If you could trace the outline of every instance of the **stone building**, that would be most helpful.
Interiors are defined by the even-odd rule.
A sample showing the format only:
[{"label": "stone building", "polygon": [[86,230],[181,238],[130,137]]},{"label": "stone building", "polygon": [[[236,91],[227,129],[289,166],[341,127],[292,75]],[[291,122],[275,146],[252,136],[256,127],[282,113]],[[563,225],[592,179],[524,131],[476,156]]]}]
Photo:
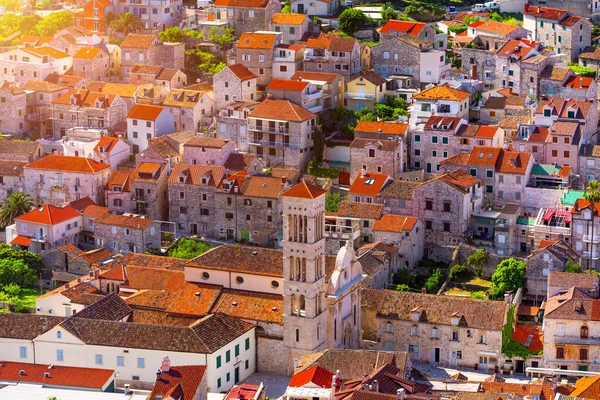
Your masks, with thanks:
[{"label": "stone building", "polygon": [[404,172],[404,168],[406,164],[407,154],[406,148],[402,141],[386,140],[360,139],[354,139],[350,146],[350,176],[355,176],[359,174],[361,170],[369,171],[373,171],[386,174],[392,177],[396,177],[396,174]]},{"label": "stone building", "polygon": [[255,155],[259,158],[274,164],[282,162],[287,166],[303,169],[311,158],[314,144],[313,135],[316,124],[316,115],[305,109],[287,100],[266,99],[252,110],[248,115],[249,127],[248,141],[249,147],[248,152]]},{"label": "stone building", "polygon": [[2,113],[2,117],[0,120],[0,131],[6,135],[12,135],[16,138],[21,138],[28,132],[28,125],[27,120],[28,116],[27,97],[26,93],[20,86],[5,81],[0,87],[0,110]]},{"label": "stone building", "polygon": [[0,160],[0,198],[6,199],[11,193],[16,192],[24,191],[25,187],[24,167],[28,164],[25,162]]},{"label": "stone building", "polygon": [[572,208],[571,237],[571,242],[575,249],[581,255],[581,266],[587,269],[595,269],[598,264],[598,256],[600,252],[600,217],[600,205],[596,204],[594,212],[594,218],[592,218],[592,208],[590,203],[579,197]]},{"label": "stone building", "polygon": [[0,149],[0,160],[7,161],[15,161],[29,163],[43,157],[44,155],[42,146],[36,141],[7,140],[3,140]]},{"label": "stone building", "polygon": [[419,122],[425,122],[433,115],[464,118],[468,117],[470,106],[470,93],[456,89],[447,84],[444,84],[425,89],[412,97],[413,104],[410,110],[410,125],[415,125]]},{"label": "stone building", "polygon": [[340,248],[346,247],[346,241],[350,240],[354,248],[360,248],[365,244],[374,242],[374,238],[372,229],[376,221],[382,217],[384,209],[383,204],[371,204],[348,201],[342,201],[336,215],[327,215],[325,224],[326,250],[328,254],[337,254]]},{"label": "stone building", "polygon": [[44,46],[40,47],[29,47],[19,48],[4,52],[0,56],[0,81],[17,82],[24,82],[30,80],[43,80],[51,74],[63,74],[72,67],[72,57],[68,54],[49,46]]},{"label": "stone building", "polygon": [[248,32],[269,31],[269,23],[275,13],[279,13],[282,8],[281,2],[274,0],[245,0],[241,1],[235,0],[218,0],[214,2],[215,10],[215,16],[214,20],[217,22],[225,22],[230,26],[235,28],[235,36],[239,37],[243,34]]},{"label": "stone building", "polygon": [[127,115],[127,131],[126,138],[132,145],[132,153],[137,154],[145,150],[150,142],[159,137],[173,132],[174,124],[174,118],[172,113],[166,107],[143,104],[135,104]]},{"label": "stone building", "polygon": [[574,173],[578,173],[579,159],[579,151],[581,147],[581,134],[580,125],[575,122],[570,122],[554,121],[548,131],[548,141],[545,147],[546,152],[545,157],[545,163],[559,165],[571,168]]},{"label": "stone building", "polygon": [[409,35],[402,35],[380,43],[372,47],[370,55],[371,64],[374,70],[383,77],[388,78],[393,75],[407,75],[411,77],[409,81],[409,87],[414,88],[420,88],[421,52],[426,51],[432,48],[431,44],[417,36]]},{"label": "stone building", "polygon": [[281,35],[273,32],[261,33],[253,33],[242,33],[235,49],[235,59],[237,64],[241,64],[257,77],[256,84],[259,91],[264,89],[271,81],[273,77],[273,64],[275,52],[275,48],[281,43]]},{"label": "stone building", "polygon": [[589,181],[598,179],[600,175],[598,172],[598,166],[600,166],[600,146],[596,145],[589,144],[585,144],[581,146],[579,153],[579,173],[582,179],[583,187],[587,187]]},{"label": "stone building", "polygon": [[48,204],[58,205],[88,196],[97,204],[104,204],[104,189],[110,175],[110,166],[87,158],[58,155],[49,155],[45,157],[26,165],[24,169],[25,179],[25,192],[29,194],[37,205]]},{"label": "stone building", "polygon": [[229,140],[235,143],[236,148],[240,151],[244,152],[248,151],[249,146],[248,142],[249,132],[249,121],[247,117],[260,103],[252,101],[236,101],[228,104],[220,110],[215,120],[216,130],[216,137],[222,140]]},{"label": "stone building", "polygon": [[[410,216],[400,215],[386,214],[374,222],[372,229],[374,241],[384,243],[398,248],[403,268],[415,269],[423,257],[424,253],[425,231],[425,225],[419,218]],[[392,273],[396,271],[392,268]]]},{"label": "stone building", "polygon": [[555,97],[547,97],[545,96],[539,99],[538,103],[533,115],[535,124],[539,126],[550,127],[554,121],[569,122],[576,122],[580,124],[582,140],[582,144],[595,143],[597,132],[598,110],[595,104],[594,100],[577,100]]},{"label": "stone building", "polygon": [[323,109],[323,92],[314,84],[308,81],[300,80],[295,80],[276,78],[266,87],[268,97],[273,99],[288,100],[297,105],[313,113],[320,113]]},{"label": "stone building", "polygon": [[425,242],[443,243],[455,245],[464,241],[473,215],[481,210],[483,203],[483,190],[481,180],[462,170],[455,170],[443,174],[437,178],[427,181],[415,187],[412,192],[413,202],[415,206],[414,213],[424,224],[425,230]]},{"label": "stone building", "polygon": [[525,4],[523,15],[523,27],[534,34],[532,39],[541,42],[547,47],[552,47],[557,55],[565,55],[568,62],[573,62],[577,61],[580,54],[584,51],[585,47],[591,45],[591,34],[592,26],[591,22],[580,16],[573,15],[566,9],[561,9],[536,6]]},{"label": "stone building", "polygon": [[118,95],[110,95],[85,89],[72,89],[52,102],[52,107],[51,111],[52,119],[52,126],[54,138],[58,139],[66,135],[68,129],[77,127],[94,128],[112,129],[126,121],[127,105],[125,101]]},{"label": "stone building", "polygon": [[131,175],[129,182],[129,187],[131,195],[131,205],[133,206],[131,210],[126,210],[153,220],[160,221],[167,221],[169,206],[168,208],[167,169],[165,164],[160,163],[140,162]]},{"label": "stone building", "polygon": [[207,137],[202,137],[198,136],[193,138],[184,144],[183,163],[187,164],[212,165],[223,166],[229,157],[235,150],[235,142],[219,139]]},{"label": "stone building", "polygon": [[107,80],[110,74],[110,63],[109,54],[100,48],[94,47],[81,47],[73,56],[73,75],[82,77],[91,80]]},{"label": "stone building", "polygon": [[45,81],[37,80],[31,80],[21,84],[21,89],[29,92],[27,99],[27,121],[28,129],[36,133],[39,133],[42,138],[52,137],[54,132],[53,129],[53,123],[51,111],[52,107],[51,103],[70,90],[70,87]]},{"label": "stone building", "polygon": [[121,44],[121,76],[125,77],[129,76],[131,69],[136,65],[163,65],[160,61],[168,61],[167,57],[163,60],[157,57],[159,41],[156,35],[146,34],[130,33],[125,38]]},{"label": "stone building", "polygon": [[[577,254],[568,244],[563,241],[544,240],[540,243],[540,247],[532,252],[527,258],[527,269],[525,278],[527,294],[532,296],[536,296],[540,301],[546,297],[548,289],[549,276],[558,273],[561,277],[566,266],[569,261],[576,263],[579,258]],[[599,278],[595,277],[596,282]]]},{"label": "stone building", "polygon": [[579,100],[583,101],[588,100],[597,101],[597,84],[593,78],[576,75],[573,70],[567,67],[557,66],[548,66],[542,71],[539,91],[541,96],[568,98],[574,100]]},{"label": "stone building", "polygon": [[207,92],[194,90],[182,89],[172,89],[161,105],[169,110],[174,118],[174,127],[175,131],[190,130],[196,132],[206,128],[211,124],[213,116],[215,112],[215,101]]},{"label": "stone building", "polygon": [[[408,144],[407,134],[408,132],[408,124],[404,123],[376,121],[364,121],[360,120],[355,127],[354,136],[355,138],[381,140],[393,140],[403,142],[406,148]],[[406,165],[402,167],[406,170]]]},{"label": "stone building", "polygon": [[68,282],[80,276],[88,274],[99,263],[111,258],[112,254],[103,248],[95,249],[85,252],[68,241],[67,243],[55,247],[41,252],[40,255],[46,266],[47,271],[52,272],[54,281],[60,281],[65,278],[72,278]]},{"label": "stone building", "polygon": [[304,64],[304,71],[334,73],[342,75],[346,83],[357,76],[361,73],[362,68],[360,64],[360,47],[356,38],[346,38],[333,34],[326,34],[322,33],[318,38],[310,38],[306,41]]},{"label": "stone building", "polygon": [[175,89],[180,89],[187,85],[187,77],[185,73],[178,69],[168,68],[158,65],[149,65],[137,64],[130,70],[129,83],[137,85],[144,84],[153,84],[159,86],[164,87],[168,90]]},{"label": "stone building", "polygon": [[386,41],[396,37],[410,35],[432,44],[435,49],[445,49],[447,36],[446,34],[440,35],[439,40],[435,30],[432,25],[420,22],[394,20],[390,20],[379,30],[381,41]]},{"label": "stone building", "polygon": [[408,350],[410,357],[414,360],[456,367],[466,367],[471,368],[476,365],[479,370],[491,370],[501,365],[502,351],[502,329],[506,321],[509,304],[499,301],[479,300],[394,291],[365,289],[362,293],[362,318],[363,339],[376,348],[391,351]]},{"label": "stone building", "polygon": [[372,70],[368,71],[365,71],[360,75],[351,80],[346,79],[345,106],[349,109],[355,111],[359,111],[366,107],[374,110],[376,104],[385,102],[385,91],[388,81]]},{"label": "stone building", "polygon": [[600,50],[596,47],[587,47],[579,56],[579,65],[588,68],[595,70],[597,73],[600,69]]},{"label": "stone building", "polygon": [[273,78],[280,78],[289,79],[297,73],[303,71],[304,53],[304,47],[297,44],[290,45],[281,43],[276,47],[273,62]]},{"label": "stone building", "polygon": [[291,76],[291,79],[296,80],[307,81],[315,85],[323,94],[323,110],[334,109],[339,105],[343,105],[345,96],[344,95],[345,90],[343,77],[339,74],[318,72],[298,71]]},{"label": "stone building", "polygon": [[160,249],[161,245],[161,232],[160,223],[144,217],[129,215],[122,215],[106,213],[94,220],[94,230],[96,243],[97,247],[104,247],[113,254],[136,253],[144,253],[150,249]]},{"label": "stone building", "polygon": [[410,157],[412,166],[417,169],[425,169],[427,173],[438,172],[440,168],[440,162],[458,153],[459,151],[455,138],[463,126],[467,126],[467,121],[459,117],[450,117],[438,116],[432,115],[426,122],[422,129],[413,131],[411,135],[411,152]]},{"label": "stone building", "polygon": [[[479,112],[479,117],[480,123],[485,124],[494,125],[499,124],[500,120],[505,117],[530,117],[532,110],[532,102],[527,94],[518,94],[513,92],[512,88],[502,88],[483,93],[483,103],[480,107]],[[506,141],[510,141],[511,135],[506,135]]]},{"label": "stone building", "polygon": [[290,13],[286,14],[282,13],[276,13],[272,15],[268,30],[282,33],[282,44],[293,44],[296,42],[301,41],[305,34],[305,33],[309,32],[310,24],[310,18],[305,14],[300,14]]},{"label": "stone building", "polygon": [[227,66],[213,77],[213,82],[215,102],[216,109],[219,110],[229,103],[239,101],[252,101],[257,100],[257,76],[242,64],[235,64]]}]

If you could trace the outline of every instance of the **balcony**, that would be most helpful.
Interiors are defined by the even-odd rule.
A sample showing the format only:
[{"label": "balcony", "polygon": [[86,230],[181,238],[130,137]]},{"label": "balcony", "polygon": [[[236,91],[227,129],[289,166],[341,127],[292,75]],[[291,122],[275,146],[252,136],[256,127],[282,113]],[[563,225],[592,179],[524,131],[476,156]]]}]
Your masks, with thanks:
[{"label": "balcony", "polygon": [[307,110],[313,113],[318,113],[322,111],[323,110],[323,106],[321,105],[317,105],[319,106],[308,107]]},{"label": "balcony", "polygon": [[582,338],[579,336],[559,336],[555,335],[554,340],[555,344],[565,344],[588,345],[600,345],[600,337],[592,337],[590,336],[586,338]]},{"label": "balcony", "polygon": [[595,253],[588,251],[584,251],[581,253],[583,259],[589,259],[596,260],[600,257],[599,256],[597,253]]},{"label": "balcony", "polygon": [[329,238],[349,240],[353,240],[357,239],[360,235],[360,228],[358,223],[349,226],[343,225],[337,225],[325,224],[325,236]]},{"label": "balcony", "polygon": [[280,126],[269,126],[261,125],[263,126],[255,125],[249,125],[249,130],[272,133],[283,134],[287,134],[289,133],[289,129],[288,127]]},{"label": "balcony", "polygon": [[249,138],[248,143],[248,144],[258,146],[277,148],[281,148],[281,149],[285,148],[290,149],[298,149],[300,148],[298,144],[294,143],[285,143],[280,141],[258,140],[253,138]]},{"label": "balcony", "polygon": [[325,55],[315,55],[305,54],[305,61],[320,62],[326,62],[328,59],[329,58]]},{"label": "balcony", "polygon": [[375,100],[376,96],[375,94],[361,93],[352,93],[348,92],[344,94],[344,95],[346,99],[366,100]]},{"label": "balcony", "polygon": [[591,243],[589,242],[596,243],[600,243],[600,235],[594,235],[592,239],[592,235],[584,235],[583,237],[583,241],[586,242]]},{"label": "balcony", "polygon": [[308,94],[305,95],[307,100],[314,100],[321,99],[323,96],[323,92],[321,91],[316,91],[316,92]]},{"label": "balcony", "polygon": [[33,236],[29,238],[33,241],[40,242],[46,242],[47,240],[47,235],[45,234],[37,234],[34,236]]},{"label": "balcony", "polygon": [[132,195],[131,197],[131,201],[141,202],[145,202],[145,196],[143,194],[140,194],[136,195]]}]

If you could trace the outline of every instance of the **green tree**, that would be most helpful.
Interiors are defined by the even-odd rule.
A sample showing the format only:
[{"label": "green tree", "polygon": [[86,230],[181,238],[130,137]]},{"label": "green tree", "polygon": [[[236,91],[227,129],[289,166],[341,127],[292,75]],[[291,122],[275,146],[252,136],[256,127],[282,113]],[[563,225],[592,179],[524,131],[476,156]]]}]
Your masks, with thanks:
[{"label": "green tree", "polygon": [[410,292],[410,287],[408,285],[404,284],[398,284],[400,285],[396,285],[395,289],[396,291],[405,292]]},{"label": "green tree", "polygon": [[339,209],[341,203],[344,199],[340,194],[339,192],[331,192],[326,194],[325,201],[326,212],[337,212]]},{"label": "green tree", "polygon": [[48,16],[42,19],[36,26],[36,30],[39,35],[50,36],[68,27],[73,26],[73,14],[68,11],[62,11],[60,12],[52,13]]},{"label": "green tree", "polygon": [[425,286],[427,293],[433,294],[437,292],[444,283],[445,278],[442,272],[439,268],[436,268],[429,277],[426,282]]},{"label": "green tree", "polygon": [[387,23],[390,19],[394,20],[398,18],[398,16],[395,10],[390,6],[385,6],[381,13],[382,19],[382,23]]},{"label": "green tree", "polygon": [[209,52],[204,51],[196,49],[186,51],[186,65],[193,65],[194,67],[193,73],[194,72],[200,75],[209,74],[214,74],[218,72],[225,67],[225,63],[221,61],[213,54]]},{"label": "green tree", "polygon": [[159,33],[159,39],[163,42],[179,43],[183,42],[183,34],[180,28],[179,28],[175,26],[174,27],[168,28]]},{"label": "green tree", "polygon": [[287,14],[291,13],[292,9],[291,8],[291,4],[290,0],[286,0],[288,1],[285,1],[284,5],[281,11],[281,13],[285,13]]},{"label": "green tree", "polygon": [[197,241],[192,239],[180,238],[176,245],[171,248],[168,252],[168,256],[171,257],[186,259],[191,259],[196,257],[211,249],[211,246],[203,242]]},{"label": "green tree", "polygon": [[399,269],[395,272],[393,276],[393,280],[392,280],[394,285],[405,285],[410,286],[414,285],[414,277],[406,267]]},{"label": "green tree", "polygon": [[475,272],[475,275],[478,276],[481,274],[481,270],[484,265],[488,262],[488,255],[486,249],[477,249],[472,255],[467,258],[467,264],[473,267]]},{"label": "green tree", "polygon": [[0,227],[3,228],[14,223],[15,218],[30,211],[34,206],[33,201],[29,195],[23,192],[14,192],[6,198],[0,205]]},{"label": "green tree", "polygon": [[466,265],[462,264],[456,264],[450,269],[449,278],[451,281],[455,281],[459,279],[466,279],[470,277],[471,273]]},{"label": "green tree", "polygon": [[2,259],[0,262],[0,286],[3,287],[12,283],[22,287],[34,287],[36,280],[36,273],[31,269],[22,261],[18,260]]},{"label": "green tree", "polygon": [[571,260],[568,260],[566,265],[565,268],[564,272],[577,273],[582,273],[583,271],[580,265],[576,263]]},{"label": "green tree", "polygon": [[38,275],[43,271],[45,267],[44,263],[42,259],[39,255],[26,250],[13,250],[10,245],[6,244],[0,244],[0,259],[17,260],[23,262]]},{"label": "green tree", "polygon": [[493,286],[489,296],[495,299],[502,299],[506,292],[515,291],[522,286],[526,271],[526,264],[513,258],[509,258],[504,260],[498,264],[491,278]]},{"label": "green tree", "polygon": [[469,25],[474,22],[479,21],[479,18],[474,16],[466,16],[463,21],[464,25],[468,26]]},{"label": "green tree", "polygon": [[325,148],[325,141],[323,129],[322,125],[318,124],[315,129],[313,136],[314,148],[314,158],[316,163],[319,164],[323,161],[323,155]]},{"label": "green tree", "polygon": [[358,31],[363,29],[367,26],[368,22],[368,18],[360,9],[354,8],[346,8],[340,15],[338,19],[339,25],[340,30],[344,33],[348,35],[352,36]]},{"label": "green tree", "polygon": [[137,32],[144,28],[144,24],[140,17],[130,12],[125,12],[114,15],[110,23],[109,27],[119,32],[126,34]]},{"label": "green tree", "polygon": [[[587,187],[584,191],[583,196],[584,200],[590,203],[591,209],[591,237],[594,238],[594,231],[596,208],[596,204],[600,202],[600,187],[596,180],[590,180]],[[594,269],[594,261],[592,257],[588,258],[588,269]],[[591,256],[595,255],[593,251],[593,247],[590,247],[589,241],[587,245],[587,250]],[[589,263],[591,258],[591,264]]]},{"label": "green tree", "polygon": [[226,49],[230,47],[235,40],[234,27],[228,28],[222,28],[221,32],[217,32],[216,27],[213,26],[209,31],[209,35],[208,39],[218,44],[221,49]]},{"label": "green tree", "polygon": [[204,38],[204,34],[203,33],[192,29],[186,28],[184,28],[183,33],[184,35],[189,37],[202,39]]}]

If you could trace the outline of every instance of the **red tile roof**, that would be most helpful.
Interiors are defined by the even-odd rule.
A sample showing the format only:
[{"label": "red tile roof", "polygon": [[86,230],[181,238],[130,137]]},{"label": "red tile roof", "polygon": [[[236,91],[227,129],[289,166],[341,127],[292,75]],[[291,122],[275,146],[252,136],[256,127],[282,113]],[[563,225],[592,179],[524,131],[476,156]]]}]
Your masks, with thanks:
[{"label": "red tile roof", "polygon": [[477,28],[476,29],[484,32],[496,34],[505,36],[520,28],[519,26],[499,22],[491,20],[488,20],[482,23],[473,23],[468,26]]},{"label": "red tile roof", "polygon": [[470,93],[466,92],[456,89],[446,84],[443,85],[437,86],[422,91],[412,97],[414,99],[441,100],[462,101],[470,97]]},{"label": "red tile roof", "polygon": [[375,231],[395,232],[399,233],[412,230],[418,221],[417,217],[397,215],[385,214],[380,219],[375,221],[372,230]]},{"label": "red tile roof", "polygon": [[239,7],[263,8],[270,2],[263,0],[216,0],[214,4],[216,6]]},{"label": "red tile roof", "polygon": [[590,77],[576,76],[571,76],[563,86],[564,87],[569,87],[575,89],[581,89],[588,90],[591,85],[594,81],[594,79]]},{"label": "red tile roof", "polygon": [[27,247],[31,244],[31,239],[25,236],[17,235],[10,243],[10,244],[22,246]]},{"label": "red tile roof", "polygon": [[451,187],[464,193],[466,193],[469,188],[476,184],[481,182],[478,178],[474,177],[467,172],[461,169],[456,169],[458,170],[451,171],[432,180],[427,182],[420,185],[426,185],[436,180],[443,182]]},{"label": "red tile roof", "polygon": [[292,377],[288,385],[290,387],[302,387],[308,385],[312,387],[315,385],[322,388],[332,388],[332,380],[335,374],[317,365],[314,366],[292,376]]},{"label": "red tile roof", "polygon": [[53,154],[52,154],[26,165],[25,168],[34,169],[83,173],[95,173],[110,168],[110,166],[87,158]]},{"label": "red tile roof", "polygon": [[51,225],[66,221],[80,216],[80,214],[77,210],[70,206],[62,207],[58,207],[48,204],[33,210],[27,213],[15,218],[15,220],[40,224]]},{"label": "red tile roof", "polygon": [[309,85],[309,81],[302,81],[276,78],[271,81],[271,83],[267,86],[267,90],[279,90],[290,91],[301,92]]},{"label": "red tile roof", "polygon": [[94,224],[102,224],[112,226],[119,226],[139,230],[144,230],[148,228],[152,225],[153,221],[147,218],[145,218],[130,216],[106,213],[98,217],[94,220]]},{"label": "red tile roof", "polygon": [[[170,367],[169,371],[162,371],[157,378],[152,391],[148,398],[150,400],[154,400],[171,398],[181,400],[193,400],[199,387],[203,377],[206,372],[206,366],[194,365],[189,366],[176,366]],[[177,396],[173,395],[177,392]]]},{"label": "red tile roof", "polygon": [[571,397],[576,398],[593,399],[597,399],[600,395],[600,375],[595,376],[583,377],[578,379],[575,385],[575,389],[570,395]]},{"label": "red tile roof", "polygon": [[357,124],[355,128],[355,132],[378,133],[385,135],[402,135],[406,134],[408,128],[408,124],[404,123],[389,122],[367,121],[360,120]]},{"label": "red tile roof", "polygon": [[103,153],[110,153],[116,144],[117,143],[119,142],[119,138],[117,138],[109,136],[102,136],[98,143],[97,144],[94,148],[94,151],[99,151],[99,147],[104,147]]},{"label": "red tile roof", "polygon": [[532,6],[525,3],[523,14],[537,18],[559,21],[563,17],[569,12],[567,10],[554,8],[537,6]]},{"label": "red tile roof", "polygon": [[326,193],[326,191],[318,187],[303,181],[286,190],[280,196],[302,198],[309,199],[313,199],[318,197]]},{"label": "red tile roof", "polygon": [[368,172],[363,175],[361,171],[359,173],[353,182],[349,190],[349,194],[353,194],[371,196],[376,196],[384,187],[391,178],[387,174],[383,174]]},{"label": "red tile roof", "polygon": [[305,121],[316,117],[316,115],[305,109],[287,100],[266,99],[257,106],[249,115],[249,117],[264,118],[297,122]]},{"label": "red tile roof", "polygon": [[250,33],[246,32],[241,34],[240,38],[237,45],[237,48],[242,49],[270,49],[274,47],[276,37],[278,36],[274,33]]},{"label": "red tile roof", "polygon": [[389,20],[380,30],[381,33],[398,32],[402,32],[417,36],[426,25],[425,23],[404,21],[394,20]]},{"label": "red tile roof", "polygon": [[517,324],[513,333],[512,338],[518,342],[524,345],[527,341],[531,335],[530,343],[528,349],[535,352],[542,351],[543,349],[543,335],[542,331],[541,326],[533,325]]},{"label": "red tile roof", "polygon": [[245,400],[254,399],[258,393],[260,386],[246,383],[241,383],[243,384],[236,385],[230,390],[225,399],[226,400]]},{"label": "red tile roof", "polygon": [[337,78],[341,76],[335,73],[315,72],[303,71],[299,71],[294,74],[290,79],[298,80],[302,79],[312,81],[310,80],[319,81],[333,82]]},{"label": "red tile roof", "polygon": [[306,20],[307,16],[306,14],[282,13],[274,13],[271,19],[271,23],[275,24],[292,25],[300,25]]},{"label": "red tile roof", "polygon": [[228,67],[241,81],[245,81],[247,80],[256,78],[256,75],[243,65],[241,64],[232,64],[234,65],[229,65]]},{"label": "red tile roof", "polygon": [[[41,384],[53,387],[63,387],[80,388],[100,390],[105,389],[108,383],[114,380],[114,370],[93,368],[88,368],[40,364],[0,361],[0,381],[26,383]],[[21,370],[26,372],[24,375],[19,374]],[[49,373],[50,377],[45,377],[44,373]]]},{"label": "red tile roof", "polygon": [[149,105],[145,104],[135,104],[132,109],[128,112],[127,118],[137,119],[151,121],[155,121],[164,109],[162,106]]}]

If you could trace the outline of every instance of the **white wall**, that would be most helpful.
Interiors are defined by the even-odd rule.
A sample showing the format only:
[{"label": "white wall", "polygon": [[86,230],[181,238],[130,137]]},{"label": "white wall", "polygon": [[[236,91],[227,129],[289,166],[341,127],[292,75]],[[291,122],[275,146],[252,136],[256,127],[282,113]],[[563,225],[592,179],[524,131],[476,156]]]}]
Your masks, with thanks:
[{"label": "white wall", "polygon": [[73,304],[70,299],[58,293],[54,294],[54,295],[38,297],[36,300],[36,314],[62,316],[70,316],[75,313],[72,311],[78,312],[84,309],[86,306],[79,304]]},{"label": "white wall", "polygon": [[[190,267],[185,267],[185,280],[188,282],[193,282],[219,285],[228,288],[257,292],[278,294],[283,295],[283,277],[277,277],[234,272],[213,269]],[[239,276],[243,278],[243,283],[237,283],[236,278]],[[272,281],[278,281],[279,287],[273,287]],[[204,271],[209,274],[208,280],[203,278]]]},{"label": "white wall", "polygon": [[[16,339],[0,338],[1,360],[6,361],[17,362],[34,363],[34,353],[33,342],[29,340],[23,339]],[[20,347],[26,347],[26,358],[20,358]]]},{"label": "white wall", "polygon": [[526,186],[524,190],[524,198],[521,204],[524,210],[537,213],[540,208],[562,208],[560,201],[563,195],[566,191],[566,189],[543,189]]}]

